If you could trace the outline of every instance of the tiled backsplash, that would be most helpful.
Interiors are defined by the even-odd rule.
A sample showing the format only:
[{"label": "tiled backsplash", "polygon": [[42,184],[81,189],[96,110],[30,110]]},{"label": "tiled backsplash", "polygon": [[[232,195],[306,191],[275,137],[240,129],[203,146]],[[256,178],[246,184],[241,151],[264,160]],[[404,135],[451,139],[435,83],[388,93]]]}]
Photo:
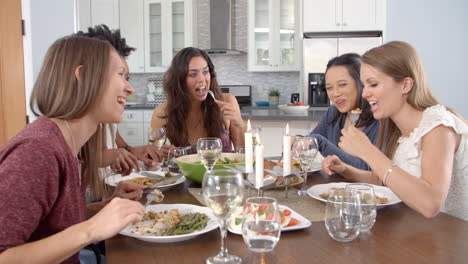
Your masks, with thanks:
[{"label": "tiled backsplash", "polygon": [[[300,90],[300,72],[251,72],[247,71],[247,55],[215,55],[213,54],[209,56],[212,58],[218,77],[219,84],[226,85],[233,85],[235,84],[252,86],[252,101],[268,101],[268,91],[271,89],[277,89],[281,92],[280,99],[281,104],[289,102],[291,93],[298,93]],[[234,15],[232,23],[233,37],[234,37],[233,48],[243,51],[247,51],[247,45],[248,41],[247,32],[247,25],[248,21],[247,16],[248,0],[233,0],[233,11]],[[197,32],[197,42],[194,46],[202,48],[207,48],[209,41],[209,0],[197,0],[197,18],[198,27]],[[131,74],[131,84],[135,87],[138,103],[145,103],[145,92],[148,79],[163,73],[146,73],[144,74]]]}]

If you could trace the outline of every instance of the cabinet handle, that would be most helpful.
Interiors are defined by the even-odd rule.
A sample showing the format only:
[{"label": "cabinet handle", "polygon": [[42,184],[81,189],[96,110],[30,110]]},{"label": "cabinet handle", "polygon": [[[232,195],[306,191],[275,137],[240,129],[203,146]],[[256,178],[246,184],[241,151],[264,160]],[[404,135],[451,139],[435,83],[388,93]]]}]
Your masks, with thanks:
[{"label": "cabinet handle", "polygon": [[347,23],[345,22],[343,22],[343,26],[347,26]]},{"label": "cabinet handle", "polygon": [[339,26],[342,24],[340,22],[336,22],[336,25]]}]

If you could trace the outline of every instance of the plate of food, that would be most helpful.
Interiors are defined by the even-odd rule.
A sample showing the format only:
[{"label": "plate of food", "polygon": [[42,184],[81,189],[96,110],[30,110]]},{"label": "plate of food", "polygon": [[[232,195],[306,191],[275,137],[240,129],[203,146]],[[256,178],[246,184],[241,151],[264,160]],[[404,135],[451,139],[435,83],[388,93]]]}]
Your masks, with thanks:
[{"label": "plate of food", "polygon": [[120,234],[148,242],[161,243],[169,243],[182,241],[190,239],[218,228],[219,224],[211,209],[200,206],[188,204],[158,204],[156,205],[150,205],[146,207],[145,214],[142,220],[134,224],[131,224],[121,231]]},{"label": "plate of food", "polygon": [[[283,205],[279,205],[281,220],[282,232],[286,231],[290,231],[304,229],[312,225],[312,223],[307,219],[295,211],[288,207]],[[243,207],[241,206],[236,209],[236,210],[232,216],[228,228],[230,232],[235,234],[242,235],[242,229]]]},{"label": "plate of food", "polygon": [[[143,173],[134,173],[134,172],[127,176],[122,176],[121,174],[117,174],[110,176],[105,179],[105,183],[111,186],[117,186],[118,183],[122,181],[127,181],[138,184],[147,186],[151,186],[163,180],[168,179],[171,177],[176,176],[169,172],[162,171],[162,170],[147,172],[155,175],[155,177],[149,177],[142,175]],[[177,185],[185,181],[185,176],[182,176],[174,182],[166,184],[156,187],[157,188],[163,188],[172,186]]]},{"label": "plate of food", "polygon": [[[331,190],[338,188],[345,188],[348,183],[344,182],[340,182],[338,183],[318,184],[311,187],[306,192],[313,198],[325,202],[328,200],[328,196]],[[378,209],[382,207],[399,203],[401,201],[388,187],[382,186],[373,185],[376,198],[376,205]]]}]

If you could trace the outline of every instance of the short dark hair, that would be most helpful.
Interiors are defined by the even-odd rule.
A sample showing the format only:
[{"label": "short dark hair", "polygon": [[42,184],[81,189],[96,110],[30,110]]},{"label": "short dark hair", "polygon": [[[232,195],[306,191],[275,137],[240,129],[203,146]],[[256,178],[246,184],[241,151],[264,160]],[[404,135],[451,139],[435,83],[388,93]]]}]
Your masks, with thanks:
[{"label": "short dark hair", "polygon": [[97,25],[93,27],[89,27],[87,32],[80,31],[75,34],[81,36],[92,38],[96,38],[102,40],[108,41],[116,50],[120,56],[125,57],[125,58],[129,56],[131,52],[136,50],[136,48],[128,46],[125,39],[121,37],[119,29],[114,30],[110,30],[108,26],[104,24],[100,24],[102,25]]}]

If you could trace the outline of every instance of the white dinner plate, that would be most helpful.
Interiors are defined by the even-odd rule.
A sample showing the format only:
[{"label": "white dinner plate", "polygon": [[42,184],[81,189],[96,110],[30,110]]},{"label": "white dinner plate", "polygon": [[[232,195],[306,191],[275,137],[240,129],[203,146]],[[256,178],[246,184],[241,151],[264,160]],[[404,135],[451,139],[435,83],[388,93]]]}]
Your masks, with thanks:
[{"label": "white dinner plate", "polygon": [[[129,180],[134,178],[145,177],[137,173],[132,172],[131,174],[127,176],[123,176],[119,174],[116,174],[105,178],[105,183],[111,186],[117,186],[117,184],[121,181]],[[180,184],[186,180],[185,176],[180,177],[176,182],[155,187],[159,189],[168,187]],[[159,171],[154,171],[154,173],[160,176],[164,176],[167,172],[163,172],[162,170],[157,170]]]},{"label": "white dinner plate", "polygon": [[[320,194],[327,192],[332,188],[345,188],[348,183],[344,182],[335,182],[337,183],[319,184],[315,185],[309,188],[306,192],[313,198],[319,200],[323,202],[327,201],[321,197],[320,198]],[[379,196],[388,198],[389,202],[384,204],[378,204],[377,207],[379,208],[390,205],[396,204],[402,202],[388,187],[382,186],[373,185],[375,194]]]},{"label": "white dinner plate", "polygon": [[211,209],[205,207],[189,204],[158,204],[154,205],[150,205],[146,207],[145,212],[152,211],[158,212],[171,210],[172,209],[178,209],[179,212],[183,214],[192,213],[202,213],[206,214],[210,218],[205,228],[199,231],[183,235],[165,236],[145,235],[141,235],[135,232],[134,227],[128,226],[120,232],[120,234],[131,237],[141,240],[149,242],[160,243],[169,243],[182,241],[191,239],[197,236],[213,230],[219,227],[218,222]]},{"label": "white dinner plate", "polygon": [[[292,209],[284,205],[279,205],[280,210],[281,209],[286,209],[291,211],[291,217],[295,218],[300,222],[294,226],[290,226],[282,227],[281,231],[283,232],[286,231],[290,231],[304,229],[309,227],[312,223],[307,219]],[[228,229],[230,232],[238,235],[242,235],[242,231],[234,229],[229,226]]]}]

